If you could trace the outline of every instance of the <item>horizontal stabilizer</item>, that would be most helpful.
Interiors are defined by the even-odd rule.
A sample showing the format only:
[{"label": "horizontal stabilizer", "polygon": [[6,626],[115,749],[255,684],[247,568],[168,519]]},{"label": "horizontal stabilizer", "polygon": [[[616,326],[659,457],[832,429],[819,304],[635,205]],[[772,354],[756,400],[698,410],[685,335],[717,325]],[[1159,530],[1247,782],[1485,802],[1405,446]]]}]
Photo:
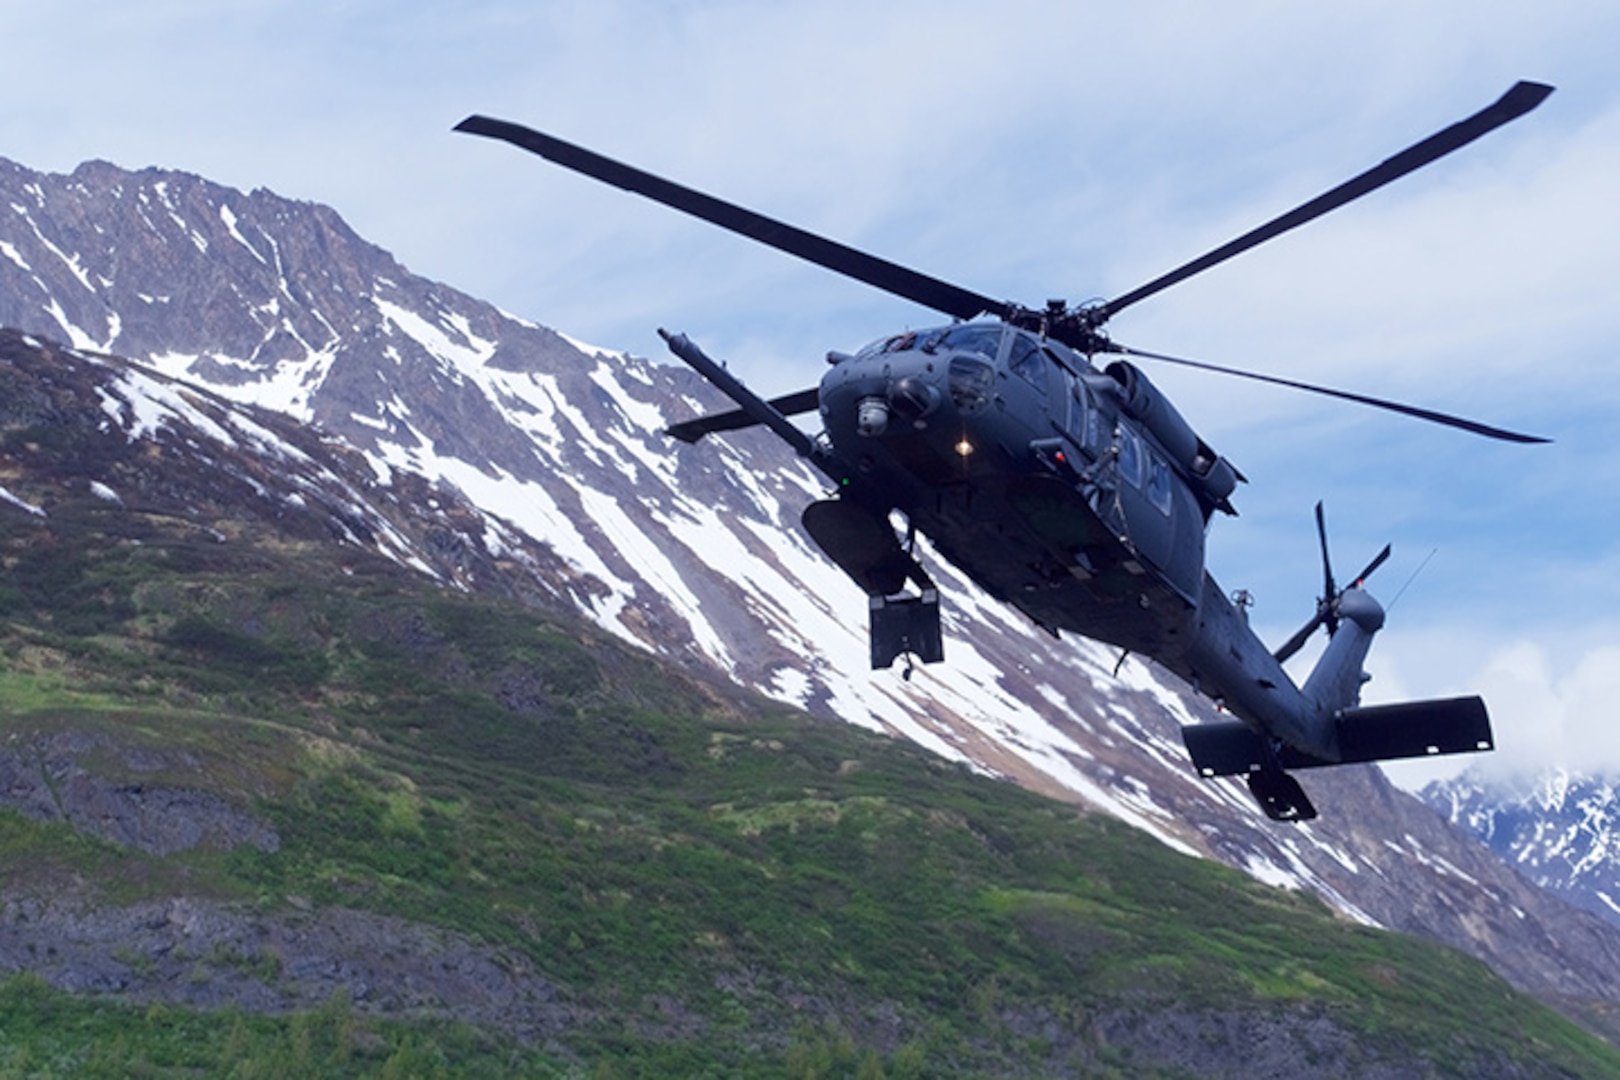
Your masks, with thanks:
[{"label": "horizontal stabilizer", "polygon": [[[1494,740],[1484,702],[1478,697],[1459,698],[1345,709],[1337,719],[1340,759],[1327,762],[1284,745],[1277,750],[1274,765],[1284,770],[1493,750]],[[1267,767],[1265,744],[1261,737],[1240,721],[1185,725],[1181,732],[1198,773],[1207,777],[1253,773]]]},{"label": "horizontal stabilizer", "polygon": [[[762,422],[741,408],[721,413],[700,417],[670,426],[665,433],[685,443],[695,443],[705,435],[736,430],[758,425]],[[815,410],[819,405],[819,392],[816,387],[771,399],[769,404],[784,416],[791,416]]]},{"label": "horizontal stabilizer", "polygon": [[[1266,766],[1263,740],[1245,724],[1237,720],[1182,726],[1183,740],[1199,774],[1205,777],[1240,775],[1260,772]],[[1282,747],[1279,757],[1297,756],[1288,747]],[[1299,767],[1292,762],[1283,764],[1284,768]]]},{"label": "horizontal stabilizer", "polygon": [[1345,762],[1360,762],[1484,751],[1495,748],[1489,719],[1483,699],[1474,697],[1406,703],[1343,710],[1338,720],[1341,755]]}]

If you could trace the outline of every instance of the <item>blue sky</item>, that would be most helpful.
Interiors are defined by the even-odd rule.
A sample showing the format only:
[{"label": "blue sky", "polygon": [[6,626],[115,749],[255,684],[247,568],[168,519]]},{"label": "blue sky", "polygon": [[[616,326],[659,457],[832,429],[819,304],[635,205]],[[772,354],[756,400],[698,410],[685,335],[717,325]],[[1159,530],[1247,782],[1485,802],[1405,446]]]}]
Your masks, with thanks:
[{"label": "blue sky", "polygon": [[768,392],[812,384],[827,348],[846,348],[937,316],[486,141],[449,133],[472,111],[520,121],[976,290],[1028,303],[1116,295],[1312,196],[1489,102],[1522,77],[1560,88],[1537,112],[1420,174],[1133,308],[1110,326],[1126,344],[1399,398],[1556,438],[1551,447],[1512,447],[1276,389],[1164,368],[1150,370],[1201,434],[1249,475],[1236,520],[1215,523],[1209,565],[1222,585],[1256,593],[1255,621],[1275,641],[1308,616],[1319,581],[1310,506],[1324,498],[1341,576],[1391,540],[1396,555],[1373,582],[1386,602],[1435,553],[1401,597],[1373,657],[1369,700],[1484,692],[1498,723],[1501,766],[1546,762],[1620,767],[1620,71],[1620,7],[1610,2],[1281,3],[638,2],[159,0],[140,2],[13,0],[7,5],[6,92],[0,99],[0,153],[33,168],[66,172],[85,159],[167,167],[328,204],[412,269],[590,342],[659,357],[655,326],[685,330]]}]

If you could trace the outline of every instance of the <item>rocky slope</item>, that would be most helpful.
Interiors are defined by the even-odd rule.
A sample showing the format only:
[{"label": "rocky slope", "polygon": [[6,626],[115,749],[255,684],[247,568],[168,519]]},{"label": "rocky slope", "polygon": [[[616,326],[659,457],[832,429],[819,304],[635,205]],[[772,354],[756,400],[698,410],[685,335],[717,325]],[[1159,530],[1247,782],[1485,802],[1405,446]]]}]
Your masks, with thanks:
[{"label": "rocky slope", "polygon": [[1138,830],[987,778],[909,743],[811,716],[625,643],[571,612],[446,589],[399,547],[420,537],[367,497],[367,460],[294,424],[124,366],[0,336],[0,481],[0,1028],[0,1072],[9,1075],[581,1076],[1314,1076],[1418,1080],[1456,1073],[1511,1080],[1613,1074],[1620,1056],[1458,951],[1348,923],[1312,899],[1175,852]]},{"label": "rocky slope", "polygon": [[[612,634],[699,672],[712,672],[813,712],[893,733],[987,773],[1121,817],[1179,850],[1217,858],[1268,882],[1313,891],[1350,918],[1460,944],[1521,985],[1549,997],[1620,1001],[1620,934],[1549,897],[1369,768],[1306,777],[1324,818],[1304,828],[1267,823],[1239,785],[1199,781],[1187,766],[1177,729],[1205,709],[1174,681],[1083,640],[1053,641],[934,563],[947,603],[947,663],[920,670],[913,681],[867,670],[864,597],[801,536],[797,514],[822,485],[770,437],[748,432],[678,451],[659,430],[716,402],[686,370],[591,348],[410,273],[323,207],[230,190],[184,174],[89,163],[70,176],[43,175],[0,161],[0,322],[75,346],[46,352],[13,335],[7,351],[49,388],[52,370],[82,372],[86,394],[73,409],[196,461],[243,498],[278,503],[311,531],[379,552],[451,586],[577,609]],[[323,477],[316,444],[355,465],[346,475]],[[111,349],[139,360],[135,368],[96,356]],[[46,509],[15,493],[9,513]]]}]

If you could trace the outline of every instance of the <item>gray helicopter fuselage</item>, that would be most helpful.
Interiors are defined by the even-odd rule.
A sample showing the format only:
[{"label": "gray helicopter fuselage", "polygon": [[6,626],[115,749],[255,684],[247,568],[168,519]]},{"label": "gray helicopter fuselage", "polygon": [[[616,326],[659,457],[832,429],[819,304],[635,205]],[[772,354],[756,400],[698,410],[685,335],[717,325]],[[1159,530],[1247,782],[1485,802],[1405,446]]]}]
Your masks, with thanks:
[{"label": "gray helicopter fuselage", "polygon": [[1319,704],[1302,695],[1204,568],[1204,534],[1213,509],[1226,510],[1236,476],[1135,369],[1120,364],[1098,372],[1084,356],[1036,334],[994,322],[971,322],[882,339],[852,356],[836,355],[818,390],[826,450],[842,470],[840,500],[863,505],[884,522],[895,509],[944,556],[994,597],[1012,605],[1050,632],[1072,631],[1155,660],[1259,729],[1321,757],[1334,756],[1331,728],[1321,717],[1355,698]]},{"label": "gray helicopter fuselage", "polygon": [[[939,590],[891,525],[895,511],[987,592],[1015,606],[1053,634],[1067,629],[1145,655],[1226,704],[1241,720],[1186,725],[1182,734],[1194,766],[1205,777],[1243,774],[1263,810],[1275,820],[1307,821],[1317,813],[1289,769],[1485,750],[1494,745],[1487,710],[1478,696],[1359,708],[1362,662],[1384,613],[1360,585],[1390,554],[1388,545],[1345,590],[1335,586],[1320,502],[1316,510],[1325,586],[1313,618],[1273,654],[1250,632],[1243,608],[1229,600],[1204,569],[1204,531],[1214,511],[1233,513],[1229,498],[1242,476],[1201,439],[1140,371],[1121,359],[1099,372],[1088,360],[1093,354],[1147,358],[1322,394],[1514,443],[1538,443],[1546,439],[1378,397],[1136,349],[1111,340],[1104,327],[1123,310],[1419,170],[1535,109],[1554,88],[1522,79],[1495,101],[1321,194],[1124,294],[1074,307],[1055,299],[1039,310],[939,279],[512,122],[473,114],[457,130],[505,141],[565,167],[956,319],[949,327],[888,337],[851,356],[839,354],[818,388],[765,400],[684,336],[660,330],[671,350],[739,406],[737,410],[673,423],[669,435],[686,442],[748,426],[763,425],[824,472],[839,490],[806,508],[801,521],[814,542],[868,593],[873,668],[886,668],[900,657],[943,660]],[[1301,689],[1280,668],[1318,628],[1326,628],[1330,643]],[[819,407],[825,430],[814,440],[788,418]]]}]

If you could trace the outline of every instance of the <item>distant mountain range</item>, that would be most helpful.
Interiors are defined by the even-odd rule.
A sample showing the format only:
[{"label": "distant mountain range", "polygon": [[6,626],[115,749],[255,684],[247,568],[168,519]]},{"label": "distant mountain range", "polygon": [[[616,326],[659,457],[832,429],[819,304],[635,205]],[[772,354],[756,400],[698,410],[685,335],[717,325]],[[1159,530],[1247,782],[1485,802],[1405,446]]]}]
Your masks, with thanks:
[{"label": "distant mountain range", "polygon": [[1484,779],[1476,769],[1451,779],[1432,783],[1421,792],[1423,798],[1451,821],[1479,838],[1502,859],[1536,884],[1620,926],[1620,785],[1615,778],[1556,769],[1533,782]]},{"label": "distant mountain range", "polygon": [[[322,539],[377,551],[452,588],[580,611],[609,633],[669,659],[818,713],[905,738],[982,772],[1119,817],[1182,852],[1223,861],[1265,882],[1310,891],[1350,919],[1425,936],[1475,953],[1516,984],[1550,999],[1620,1002],[1620,930],[1543,892],[1371,767],[1324,771],[1304,778],[1324,817],[1304,828],[1266,821],[1239,783],[1201,781],[1186,762],[1178,726],[1207,715],[1205,704],[1172,678],[1085,640],[1053,640],[933,560],[946,605],[946,663],[919,669],[914,679],[868,670],[865,597],[802,536],[798,513],[823,484],[774,439],[751,431],[678,448],[660,433],[666,425],[721,404],[687,369],[585,345],[410,272],[323,206],[231,190],[182,173],[90,163],[63,177],[0,161],[0,324],[19,329],[18,355],[48,355],[55,340],[118,428],[210,469],[245,498],[278,504]],[[303,446],[263,420],[270,412],[303,425]],[[45,510],[13,492],[0,514]]]}]

